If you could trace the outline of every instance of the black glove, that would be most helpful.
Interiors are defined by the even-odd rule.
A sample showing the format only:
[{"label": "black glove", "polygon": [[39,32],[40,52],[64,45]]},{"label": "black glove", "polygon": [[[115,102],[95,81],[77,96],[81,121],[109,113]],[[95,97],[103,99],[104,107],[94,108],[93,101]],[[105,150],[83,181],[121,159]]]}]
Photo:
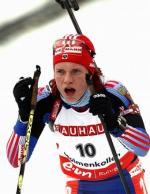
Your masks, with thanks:
[{"label": "black glove", "polygon": [[28,121],[30,110],[31,101],[32,91],[32,87],[34,82],[32,78],[31,77],[25,78],[21,77],[19,81],[18,81],[14,87],[13,92],[15,99],[18,105],[19,110],[19,114],[22,121]]},{"label": "black glove", "polygon": [[118,115],[115,115],[113,112],[112,103],[110,97],[109,98],[107,94],[105,94],[107,93],[103,91],[101,92],[100,92],[91,96],[89,104],[89,112],[93,114],[94,115],[101,115],[104,119],[104,121],[107,127],[107,129],[111,131],[112,130],[117,127],[118,127],[118,124],[117,119]]}]

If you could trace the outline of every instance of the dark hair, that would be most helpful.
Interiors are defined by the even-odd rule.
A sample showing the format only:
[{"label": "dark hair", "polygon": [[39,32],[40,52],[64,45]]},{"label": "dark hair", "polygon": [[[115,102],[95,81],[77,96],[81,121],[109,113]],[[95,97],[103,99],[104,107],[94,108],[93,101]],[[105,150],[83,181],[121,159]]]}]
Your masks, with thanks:
[{"label": "dark hair", "polygon": [[[104,85],[101,79],[101,76],[103,76],[103,74],[100,68],[96,68],[96,70],[92,76],[92,79],[95,92],[98,92],[104,88]],[[52,95],[56,96],[57,97],[61,96],[60,95],[60,93],[57,87],[55,79],[53,79],[49,81],[49,85],[51,89]]]},{"label": "dark hair", "polygon": [[98,92],[104,88],[104,84],[101,78],[103,75],[103,74],[100,68],[97,67],[95,72],[94,73],[93,77],[92,75],[93,83],[93,84],[95,92]]}]

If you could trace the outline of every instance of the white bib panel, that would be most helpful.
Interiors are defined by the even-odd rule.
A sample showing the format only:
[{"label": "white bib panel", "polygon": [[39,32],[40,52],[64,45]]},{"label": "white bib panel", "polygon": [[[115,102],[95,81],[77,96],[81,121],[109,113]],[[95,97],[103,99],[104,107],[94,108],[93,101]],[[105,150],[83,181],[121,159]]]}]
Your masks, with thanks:
[{"label": "white bib panel", "polygon": [[[113,157],[106,137],[104,131],[102,124],[98,116],[93,116],[88,110],[84,112],[77,112],[71,108],[69,109],[62,107],[55,121],[54,125],[54,129],[59,150],[61,165],[62,169],[64,173],[77,178],[82,179],[103,179],[117,173],[115,162]],[[121,159],[121,163],[123,166],[127,162],[127,157],[133,157],[133,154],[126,149],[115,137],[111,136],[119,159]]]}]

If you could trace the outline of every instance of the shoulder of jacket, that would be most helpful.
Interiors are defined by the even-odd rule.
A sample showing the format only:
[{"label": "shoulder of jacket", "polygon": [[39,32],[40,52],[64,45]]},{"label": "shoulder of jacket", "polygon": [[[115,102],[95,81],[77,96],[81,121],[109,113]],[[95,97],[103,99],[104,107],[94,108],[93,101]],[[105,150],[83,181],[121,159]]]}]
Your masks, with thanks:
[{"label": "shoulder of jacket", "polygon": [[47,85],[43,87],[40,87],[38,88],[37,101],[38,102],[43,99],[49,96],[51,93],[50,87]]},{"label": "shoulder of jacket", "polygon": [[123,83],[119,81],[113,80],[107,80],[104,85],[107,91],[120,99],[127,108],[131,103],[132,105],[133,101],[133,100],[129,92]]}]

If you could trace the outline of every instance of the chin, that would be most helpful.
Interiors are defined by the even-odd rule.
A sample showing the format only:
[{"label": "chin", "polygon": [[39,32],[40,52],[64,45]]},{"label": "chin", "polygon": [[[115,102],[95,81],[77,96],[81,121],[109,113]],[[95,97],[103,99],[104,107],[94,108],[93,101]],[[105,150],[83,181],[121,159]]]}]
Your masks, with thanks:
[{"label": "chin", "polygon": [[66,98],[66,99],[69,103],[73,103],[77,101],[77,100],[70,98]]},{"label": "chin", "polygon": [[67,102],[72,103],[76,102],[78,99],[74,97],[70,97],[66,96],[65,98]]}]

